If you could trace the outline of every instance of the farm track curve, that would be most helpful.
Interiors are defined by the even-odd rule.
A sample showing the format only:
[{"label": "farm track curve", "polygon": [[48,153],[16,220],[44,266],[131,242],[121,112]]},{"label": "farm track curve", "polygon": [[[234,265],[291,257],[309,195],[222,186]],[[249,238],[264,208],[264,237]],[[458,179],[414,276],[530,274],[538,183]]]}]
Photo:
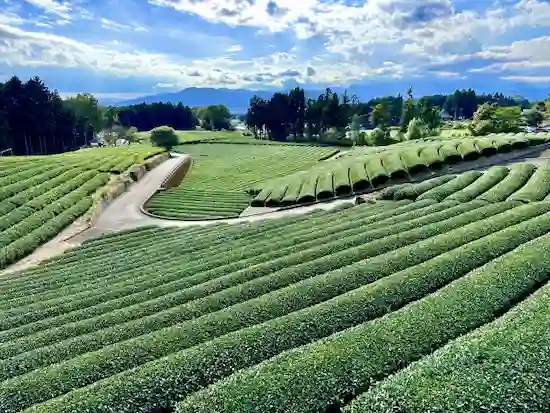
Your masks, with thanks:
[{"label": "farm track curve", "polygon": [[[90,226],[87,226],[79,219],[53,239],[36,250],[30,255],[0,272],[4,273],[18,271],[36,265],[45,260],[60,254],[67,250],[77,246],[86,240],[94,238],[106,233],[148,226],[175,227],[185,227],[199,225],[209,225],[215,223],[230,223],[249,222],[270,219],[275,219],[287,216],[304,214],[316,209],[331,209],[345,203],[351,203],[355,202],[355,196],[302,206],[279,210],[268,208],[250,208],[244,211],[240,217],[220,220],[184,221],[169,219],[154,218],[143,213],[142,206],[155,192],[166,177],[170,175],[189,155],[173,154],[171,158],[147,173],[140,181],[134,184],[124,193],[103,210]],[[496,155],[490,158],[458,164],[441,171],[436,175],[464,172],[468,170],[484,170],[495,165],[506,165],[521,162],[538,164],[550,161],[550,144],[545,144],[537,147],[511,153]],[[420,181],[435,176],[434,174],[422,174],[415,177],[414,181]],[[373,192],[365,195],[372,198],[377,192]]]}]

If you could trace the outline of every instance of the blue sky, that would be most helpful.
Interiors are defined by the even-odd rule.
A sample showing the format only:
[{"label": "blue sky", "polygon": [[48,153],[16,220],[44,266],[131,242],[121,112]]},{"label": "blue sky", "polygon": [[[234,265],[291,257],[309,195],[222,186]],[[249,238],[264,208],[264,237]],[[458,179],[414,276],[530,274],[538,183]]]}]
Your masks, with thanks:
[{"label": "blue sky", "polygon": [[127,97],[178,90],[186,87],[277,88],[296,83],[316,87],[395,81],[404,82],[441,82],[446,85],[475,85],[489,81],[505,84],[546,87],[550,93],[550,1],[546,0],[0,0],[0,81],[14,74],[23,78],[38,75],[50,86],[65,94],[84,91],[107,97]]}]

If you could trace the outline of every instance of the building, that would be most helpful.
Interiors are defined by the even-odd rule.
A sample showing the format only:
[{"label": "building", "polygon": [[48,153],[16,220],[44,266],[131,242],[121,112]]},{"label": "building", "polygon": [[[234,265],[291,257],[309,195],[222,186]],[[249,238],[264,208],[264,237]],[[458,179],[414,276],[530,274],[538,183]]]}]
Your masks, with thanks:
[{"label": "building", "polygon": [[440,113],[441,120],[444,121],[452,121],[454,119],[446,110],[442,110]]}]

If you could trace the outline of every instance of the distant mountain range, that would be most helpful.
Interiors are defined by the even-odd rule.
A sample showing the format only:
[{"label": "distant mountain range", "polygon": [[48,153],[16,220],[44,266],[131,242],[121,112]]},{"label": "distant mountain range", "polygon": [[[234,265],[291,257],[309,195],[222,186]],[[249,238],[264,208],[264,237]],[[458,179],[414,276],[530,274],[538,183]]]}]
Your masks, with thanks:
[{"label": "distant mountain range", "polygon": [[[466,89],[471,88],[480,93],[492,93],[499,92],[509,96],[523,96],[529,99],[545,99],[550,91],[548,87],[533,83],[523,83],[501,80],[491,74],[470,79],[441,78],[435,77],[433,79],[389,80],[352,85],[346,88],[340,87],[333,87],[334,92],[343,93],[346,89],[350,95],[355,94],[361,100],[365,101],[375,97],[401,94],[405,95],[407,88],[412,86],[415,97],[427,95],[452,93],[456,89]],[[109,104],[120,106],[144,103],[162,102],[181,103],[190,106],[205,106],[215,104],[225,104],[233,114],[245,113],[251,97],[255,95],[264,98],[270,98],[274,92],[283,90],[279,89],[263,90],[191,87],[175,92],[155,94],[129,100],[99,100],[104,104]],[[299,85],[306,89],[306,94],[310,97],[317,97],[323,89]],[[284,89],[284,91],[289,90],[292,86]]]}]

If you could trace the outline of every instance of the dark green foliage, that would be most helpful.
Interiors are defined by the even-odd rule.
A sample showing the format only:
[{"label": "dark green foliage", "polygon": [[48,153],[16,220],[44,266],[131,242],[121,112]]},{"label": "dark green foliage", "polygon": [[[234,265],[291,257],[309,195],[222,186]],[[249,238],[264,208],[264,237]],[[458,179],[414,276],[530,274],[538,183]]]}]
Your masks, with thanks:
[{"label": "dark green foliage", "polygon": [[150,131],[150,139],[152,144],[156,146],[165,148],[169,150],[175,146],[177,146],[179,142],[179,138],[175,131],[172,127],[166,126],[159,126]]},{"label": "dark green foliage", "polygon": [[454,179],[456,177],[453,175],[444,175],[444,176],[433,178],[417,184],[411,184],[402,188],[398,189],[394,192],[393,198],[394,200],[409,199],[415,200],[419,196],[424,193],[430,190],[446,183]]}]

